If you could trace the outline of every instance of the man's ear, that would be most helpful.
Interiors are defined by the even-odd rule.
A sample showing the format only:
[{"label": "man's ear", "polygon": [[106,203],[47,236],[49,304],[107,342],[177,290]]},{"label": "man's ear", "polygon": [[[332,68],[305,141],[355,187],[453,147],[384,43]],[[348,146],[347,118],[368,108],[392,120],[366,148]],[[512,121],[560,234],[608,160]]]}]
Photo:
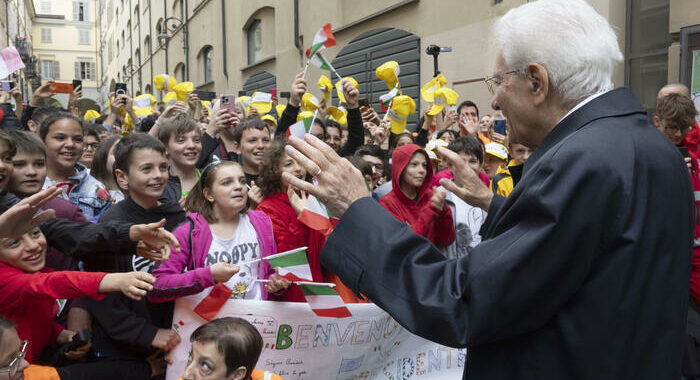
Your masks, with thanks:
[{"label": "man's ear", "polygon": [[657,129],[660,129],[661,127],[661,121],[657,114],[653,116],[653,121]]},{"label": "man's ear", "polygon": [[118,187],[123,191],[128,191],[128,177],[126,173],[122,170],[117,168],[114,172],[114,173]]},{"label": "man's ear", "polygon": [[231,374],[227,376],[227,380],[244,380],[246,379],[247,371],[245,367],[243,366],[238,367],[238,368],[231,372]]},{"label": "man's ear", "polygon": [[527,80],[530,82],[531,89],[530,89],[534,97],[535,103],[537,105],[544,103],[549,93],[549,80],[548,73],[545,67],[538,63],[531,63],[526,69],[525,75]]}]

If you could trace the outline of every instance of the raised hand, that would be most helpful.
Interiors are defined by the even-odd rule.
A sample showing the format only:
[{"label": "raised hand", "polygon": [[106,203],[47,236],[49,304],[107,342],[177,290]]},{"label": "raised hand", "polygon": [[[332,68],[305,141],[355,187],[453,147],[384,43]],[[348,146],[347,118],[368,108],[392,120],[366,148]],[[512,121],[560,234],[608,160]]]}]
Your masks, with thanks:
[{"label": "raised hand", "polygon": [[316,186],[296,177],[290,173],[282,173],[284,180],[292,186],[315,196],[335,215],[339,217],[359,198],[370,196],[370,192],[360,171],[353,166],[349,161],[340,157],[331,147],[312,135],[306,133],[304,141],[292,135],[289,140],[290,145],[285,147],[286,153],[292,157],[305,168],[307,172],[315,176],[319,180]]},{"label": "raised hand", "polygon": [[443,190],[435,190],[429,204],[432,209],[441,214],[443,212],[445,203],[446,196],[446,192]]},{"label": "raised hand", "polygon": [[47,202],[63,192],[60,188],[53,187],[49,187],[21,201],[8,209],[0,215],[0,238],[5,238],[19,236],[35,228],[55,215],[55,211],[50,209],[37,213]]},{"label": "raised hand", "polygon": [[441,179],[440,184],[448,190],[455,194],[469,204],[487,211],[493,198],[493,194],[483,182],[479,178],[477,174],[469,166],[467,162],[456,153],[443,147],[438,147],[436,150],[441,159],[446,160],[454,175],[454,180]]},{"label": "raised hand", "polygon": [[290,92],[289,104],[296,107],[300,106],[301,99],[306,91],[306,82],[303,76],[303,72],[298,73],[293,82],[291,87]]},{"label": "raised hand", "polygon": [[36,107],[42,105],[45,99],[52,97],[55,94],[50,90],[51,82],[48,82],[43,85],[37,88],[30,99],[30,105]]},{"label": "raised hand", "polygon": [[248,200],[249,198],[251,204],[251,208],[255,209],[256,206],[262,202],[263,198],[262,190],[255,183],[255,181],[252,181],[250,187],[248,191]]},{"label": "raised hand", "polygon": [[341,84],[346,101],[347,109],[355,109],[359,107],[359,91],[356,87],[351,84],[349,80],[344,79]]},{"label": "raised hand", "polygon": [[292,185],[287,188],[287,193],[290,203],[299,216],[306,206],[307,195],[305,191],[301,190],[301,195],[299,195]]}]

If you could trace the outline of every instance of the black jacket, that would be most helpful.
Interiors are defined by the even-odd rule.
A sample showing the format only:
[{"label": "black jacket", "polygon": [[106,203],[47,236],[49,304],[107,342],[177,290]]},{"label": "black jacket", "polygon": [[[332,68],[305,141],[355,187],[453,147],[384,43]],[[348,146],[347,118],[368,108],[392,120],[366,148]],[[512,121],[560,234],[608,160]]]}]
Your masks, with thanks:
[{"label": "black jacket", "polygon": [[[115,204],[102,213],[99,222],[100,224],[113,221],[118,221],[144,224],[157,222],[164,218],[167,219],[164,228],[169,231],[173,230],[180,224],[186,220],[185,213],[177,202],[162,200],[164,203],[153,209],[147,210],[135,203],[131,198],[128,197],[122,201]],[[86,267],[89,271],[118,272],[127,272],[137,270],[143,270],[140,266],[142,261],[148,260],[137,258],[132,260],[136,252],[134,247],[127,255],[114,256],[112,255],[93,255],[85,260]]]},{"label": "black jacket", "polygon": [[[102,224],[95,224],[87,222],[77,222],[59,218],[53,218],[40,225],[40,229],[45,236],[49,246],[57,249],[68,256],[84,259],[96,253],[111,255],[124,255],[134,251],[137,244],[129,239],[129,230],[133,223],[120,222],[116,221]],[[0,194],[0,209],[6,209],[21,201],[13,194],[3,190]]]},{"label": "black jacket", "polygon": [[[89,308],[93,318],[93,350],[121,358],[144,359],[151,350],[151,343],[159,328],[170,329],[172,321],[173,303],[150,303],[144,298],[139,301],[132,300],[120,293],[112,293],[101,301],[89,300]],[[100,216],[100,223],[117,220],[124,221],[138,221],[142,223],[152,223],[166,218],[165,230],[171,231],[186,220],[184,212],[176,202],[166,202],[155,208],[147,210],[136,203],[129,197],[111,207]],[[123,272],[138,270],[145,271],[151,269],[152,262],[140,257],[134,256],[135,251],[131,251],[129,256],[116,256],[96,255],[86,262],[86,266],[90,271]]]},{"label": "black jacket", "polygon": [[[354,154],[358,147],[362,145],[364,141],[364,129],[360,109],[358,108],[348,110],[347,120],[348,124],[348,141],[341,147],[337,153],[342,157],[350,156]],[[279,121],[275,138],[283,139],[286,138],[286,132],[292,124],[296,123],[297,116],[300,111],[300,107],[297,107],[287,104]]]},{"label": "black jacket", "polygon": [[467,257],[449,261],[433,246],[368,198],[357,200],[343,216],[321,252],[322,264],[353,290],[364,293],[408,329],[428,339],[453,347],[468,347],[468,361],[464,377],[470,379],[679,379],[688,300],[693,236],[693,195],[688,171],[678,150],[652,125],[643,108],[628,89],[620,88],[599,96],[565,118],[548,135],[525,164],[523,176],[508,198],[494,198],[482,231],[483,240]]}]

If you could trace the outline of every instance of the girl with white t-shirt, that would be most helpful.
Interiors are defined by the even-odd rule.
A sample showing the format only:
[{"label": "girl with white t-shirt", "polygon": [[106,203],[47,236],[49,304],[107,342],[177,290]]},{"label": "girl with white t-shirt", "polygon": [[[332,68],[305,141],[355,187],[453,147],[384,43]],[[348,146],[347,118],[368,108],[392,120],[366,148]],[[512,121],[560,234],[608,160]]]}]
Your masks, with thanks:
[{"label": "girl with white t-shirt", "polygon": [[[245,263],[277,253],[270,218],[263,213],[247,209],[247,188],[245,175],[240,164],[229,161],[219,161],[208,165],[202,172],[198,182],[185,199],[184,208],[190,212],[187,216],[188,221],[173,231],[180,244],[181,252],[175,252],[153,272],[157,279],[153,291],[148,294],[151,301],[165,301],[197,293],[218,283],[224,283],[233,291],[232,298],[257,299],[270,299],[285,291],[290,283],[273,272],[266,259],[250,264]],[[264,285],[256,279],[270,279]]]}]

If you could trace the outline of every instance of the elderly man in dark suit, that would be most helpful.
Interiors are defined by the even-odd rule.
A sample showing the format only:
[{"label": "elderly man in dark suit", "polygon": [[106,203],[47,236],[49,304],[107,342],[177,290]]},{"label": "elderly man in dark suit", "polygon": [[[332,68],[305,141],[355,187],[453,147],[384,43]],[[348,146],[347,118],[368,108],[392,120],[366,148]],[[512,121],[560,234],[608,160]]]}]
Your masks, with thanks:
[{"label": "elderly man in dark suit", "polygon": [[614,32],[607,22],[582,0],[541,0],[513,9],[495,24],[494,40],[499,50],[493,76],[486,81],[493,93],[492,108],[503,111],[518,141],[535,149],[525,166],[522,178],[507,199],[492,195],[458,156],[444,149],[438,151],[455,169],[455,181],[442,180],[441,184],[471,204],[488,210],[488,218],[482,230],[483,240],[467,257],[451,260],[372,201],[360,174],[316,138],[292,139],[287,151],[320,180],[316,187],[284,173],[289,183],[319,197],[341,220],[323,247],[321,262],[354,291],[361,292],[384,309],[409,330],[430,340],[454,347],[469,347],[465,379],[679,379],[688,296],[693,230],[693,196],[687,169],[677,149],[658,134],[642,107],[627,88],[612,89],[611,73],[621,56]]}]

